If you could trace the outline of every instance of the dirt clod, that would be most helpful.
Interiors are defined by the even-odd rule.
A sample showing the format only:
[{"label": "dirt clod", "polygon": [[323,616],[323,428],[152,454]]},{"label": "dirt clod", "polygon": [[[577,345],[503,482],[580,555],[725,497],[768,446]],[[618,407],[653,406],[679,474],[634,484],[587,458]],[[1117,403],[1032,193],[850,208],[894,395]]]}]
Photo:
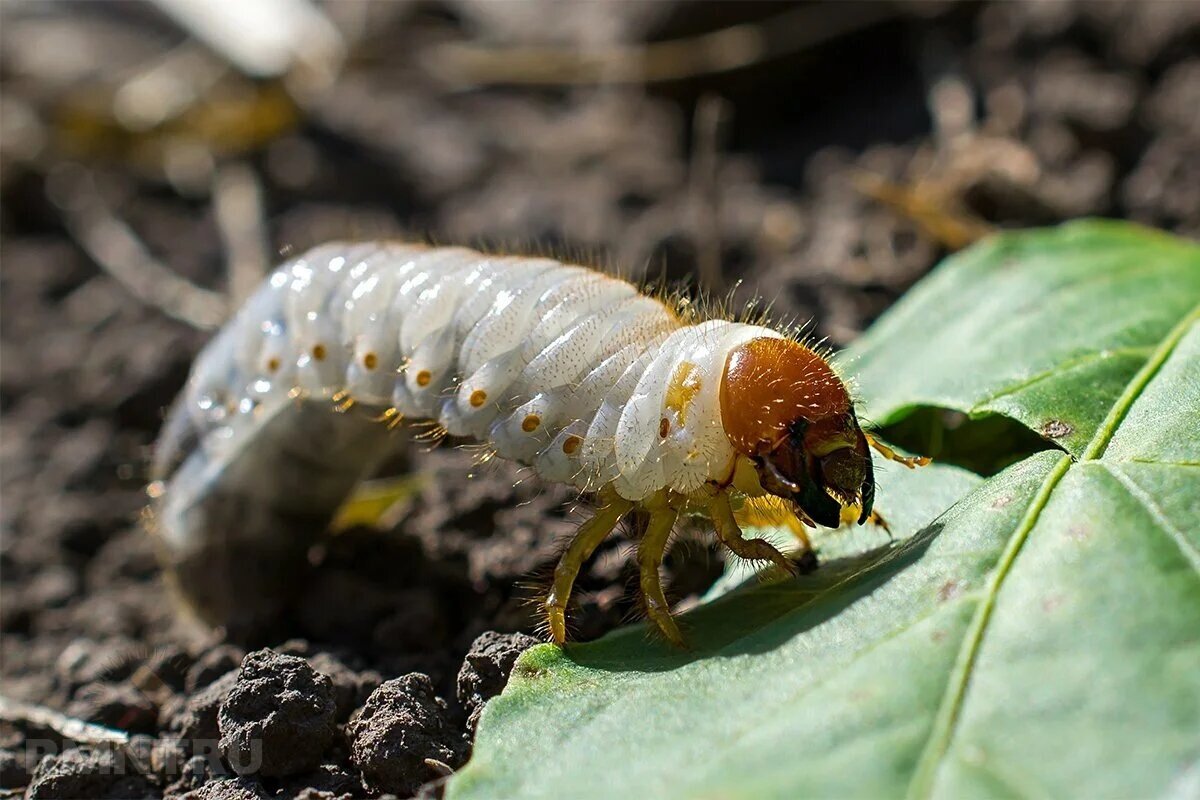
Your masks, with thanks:
[{"label": "dirt clod", "polygon": [[155,797],[152,786],[141,776],[132,771],[131,766],[109,749],[71,748],[57,755],[48,755],[41,760],[33,774],[25,795],[28,800],[77,800],[81,798],[111,798],[115,800],[132,800]]},{"label": "dirt clod", "polygon": [[175,797],[200,788],[208,782],[211,776],[210,760],[203,756],[193,756],[182,763],[178,771],[171,770],[171,774],[177,775],[176,779],[168,784],[164,790],[164,797]]},{"label": "dirt clod", "polygon": [[391,792],[401,796],[410,796],[421,784],[439,777],[439,772],[425,763],[428,758],[456,768],[465,756],[466,744],[461,734],[450,720],[447,703],[436,695],[429,677],[419,673],[412,673],[384,683],[370,695],[366,703],[348,725],[346,731],[351,744],[351,760],[360,771],[367,789],[377,792]]},{"label": "dirt clod", "polygon": [[[813,320],[813,334],[838,346],[850,341],[939,260],[982,230],[1054,224],[1075,216],[1123,217],[1192,237],[1200,237],[1200,6],[1195,3],[1081,2],[888,3],[890,20],[738,70],[662,83],[583,87],[490,87],[487,71],[446,80],[426,67],[444,45],[473,40],[590,51],[602,16],[604,47],[625,48],[762,22],[772,3],[569,3],[547,16],[540,3],[371,3],[362,20],[330,3],[317,4],[346,37],[346,58],[328,89],[310,88],[279,135],[243,137],[274,109],[271,86],[248,79],[220,56],[126,3],[0,3],[0,92],[6,123],[0,149],[0,679],[5,696],[151,735],[148,782],[166,797],[358,797],[430,780],[426,754],[451,764],[527,639],[483,631],[537,631],[536,603],[563,545],[587,512],[568,510],[578,493],[465,449],[415,447],[388,466],[412,478],[411,492],[375,527],[346,530],[310,551],[311,578],[280,620],[251,642],[189,623],[161,576],[143,520],[148,452],[197,352],[210,336],[134,295],[95,256],[146,252],[169,273],[219,293],[265,264],[323,241],[428,234],[444,244],[494,242],[722,294],[736,285],[733,308],[757,293],[778,319]],[[221,758],[219,716],[247,651],[261,647],[302,659],[331,682],[334,726],[347,725],[357,738],[336,734],[286,778],[238,778]],[[637,615],[637,569],[620,534],[603,543],[577,580],[570,621],[576,639],[592,639]],[[304,717],[312,750],[324,737],[317,679],[296,667],[307,689],[290,694],[268,674],[236,731]],[[674,547],[662,566],[669,600],[684,604],[704,593],[723,564],[707,528],[694,547]],[[35,792],[101,798],[117,791],[87,757],[56,742]],[[165,68],[179,89],[133,129],[115,98]],[[27,784],[42,757],[0,728],[0,783]],[[245,243],[221,206],[240,172],[249,180],[236,194],[261,197],[262,214],[247,208]],[[939,212],[924,221],[864,191],[865,174],[908,193],[913,206]],[[701,135],[705,95],[728,102],[728,136]],[[74,59],[43,58],[48,28],[54,41]],[[176,73],[180,45],[204,68]],[[1074,434],[1052,421],[1041,433],[1059,442]],[[417,791],[435,797],[443,783],[430,781]],[[359,771],[381,776],[368,792]],[[146,787],[127,772],[132,797]],[[1077,525],[1072,540],[1097,534]]]},{"label": "dirt clod", "polygon": [[312,668],[329,678],[333,686],[337,711],[336,718],[339,723],[346,722],[353,711],[360,707],[371,693],[383,682],[382,676],[372,670],[359,673],[352,670],[332,653],[320,652],[307,659]]},{"label": "dirt clod", "polygon": [[180,800],[267,800],[271,796],[256,782],[243,778],[223,778],[207,783],[199,788],[180,796]]},{"label": "dirt clod", "polygon": [[468,718],[468,730],[474,733],[485,702],[503,690],[517,658],[525,651],[540,641],[524,633],[501,633],[490,631],[481,635],[472,643],[457,677],[457,698]]},{"label": "dirt clod", "polygon": [[234,770],[243,775],[254,774],[270,777],[291,775],[315,767],[336,734],[336,704],[333,685],[329,678],[317,672],[302,658],[280,654],[268,649],[248,653],[243,661],[240,672],[219,712],[220,750]]},{"label": "dirt clod", "polygon": [[185,679],[185,687],[187,692],[192,693],[204,688],[217,679],[229,672],[238,668],[246,654],[241,648],[228,644],[221,644],[202,654],[188,670]]},{"label": "dirt clod", "polygon": [[30,777],[26,767],[24,754],[8,749],[0,749],[0,789],[12,789],[27,786]]},{"label": "dirt clod", "polygon": [[364,788],[356,770],[350,767],[331,764],[325,764],[315,770],[297,775],[287,780],[283,787],[285,793],[289,795],[294,794],[298,797],[305,796],[305,792],[309,792],[312,800],[330,800],[334,798],[358,797],[363,794]]},{"label": "dirt clod", "polygon": [[170,718],[169,727],[182,740],[189,743],[204,742],[215,742],[220,738],[219,721],[219,711],[227,696],[235,684],[239,674],[233,670],[212,683],[201,691],[187,698]]}]

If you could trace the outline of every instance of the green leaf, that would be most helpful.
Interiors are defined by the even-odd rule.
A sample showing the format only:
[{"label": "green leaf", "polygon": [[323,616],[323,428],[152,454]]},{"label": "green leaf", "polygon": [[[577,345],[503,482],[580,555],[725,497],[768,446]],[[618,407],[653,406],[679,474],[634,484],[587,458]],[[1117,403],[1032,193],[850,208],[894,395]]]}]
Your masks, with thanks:
[{"label": "green leaf", "polygon": [[866,333],[849,354],[858,392],[868,401],[865,416],[882,427],[895,423],[920,406],[950,409],[975,418],[998,414],[1013,418],[1079,458],[1110,411],[1113,403],[1161,341],[1166,332],[1194,308],[1200,289],[1200,254],[1194,244],[1124,223],[1088,221],[1051,229],[999,236],[950,258]]},{"label": "green leaf", "polygon": [[[986,480],[956,466],[880,470],[879,505],[894,523],[898,545],[862,540],[867,549],[824,544],[825,564],[815,574],[784,583],[741,586],[682,617],[693,649],[673,652],[633,626],[586,645],[536,647],[521,658],[505,692],[486,707],[471,762],[449,783],[448,798],[713,798],[1046,796],[1185,797],[1200,787],[1200,249],[1161,235],[1117,223],[1088,223],[998,237],[944,263],[869,332],[849,363],[875,421],[897,427],[941,408],[1040,429],[1053,419],[1071,428],[1056,440],[1067,451],[1006,448],[1018,461]],[[1007,445],[976,434],[971,441],[1002,454]],[[1021,426],[992,428],[990,435],[1008,439]],[[937,435],[954,439],[958,430],[949,425]]]}]

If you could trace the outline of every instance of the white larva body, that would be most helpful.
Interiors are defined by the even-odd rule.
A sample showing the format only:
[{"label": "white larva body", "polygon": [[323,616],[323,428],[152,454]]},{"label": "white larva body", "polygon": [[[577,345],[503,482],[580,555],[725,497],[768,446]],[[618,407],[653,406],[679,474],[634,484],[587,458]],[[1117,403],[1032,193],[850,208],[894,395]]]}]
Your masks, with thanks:
[{"label": "white larva body", "polygon": [[[671,309],[625,282],[585,268],[542,258],[485,255],[465,248],[433,248],[393,243],[330,243],[315,248],[280,266],[201,353],[162,433],[155,457],[156,527],[166,560],[198,606],[241,603],[220,616],[243,613],[246,600],[231,600],[207,580],[216,551],[235,568],[251,560],[256,582],[274,559],[292,555],[321,528],[354,487],[395,445],[385,428],[370,417],[436,420],[451,435],[475,437],[500,456],[528,465],[544,480],[570,483],[584,491],[603,491],[635,504],[665,490],[691,495],[708,482],[728,483],[737,457],[721,425],[720,386],[730,350],[751,339],[782,335],[761,326],[717,320],[685,325]],[[353,399],[356,413],[333,413],[332,404]],[[284,526],[297,542],[276,543]]]},{"label": "white larva body", "polygon": [[[395,244],[332,244],[319,246],[281,266],[198,358],[175,414],[184,416],[208,455],[252,445],[256,426],[282,402],[346,397],[377,410],[393,408],[409,419],[436,419],[451,435],[472,436],[492,445],[499,456],[527,464],[546,478],[593,490],[612,482],[620,496],[636,502],[663,488],[687,494],[705,481],[726,479],[735,455],[720,425],[719,384],[729,350],[751,338],[781,336],[768,328],[720,320],[685,326],[670,309],[620,279],[546,259],[490,256],[460,248],[426,248]],[[179,455],[159,449],[160,465]],[[682,390],[686,404],[667,396]]]}]

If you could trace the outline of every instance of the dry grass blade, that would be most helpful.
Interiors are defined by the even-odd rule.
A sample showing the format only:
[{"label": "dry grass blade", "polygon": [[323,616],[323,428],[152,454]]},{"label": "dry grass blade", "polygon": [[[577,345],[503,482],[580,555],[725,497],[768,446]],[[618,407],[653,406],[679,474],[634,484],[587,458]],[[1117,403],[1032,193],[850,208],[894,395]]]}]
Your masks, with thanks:
[{"label": "dry grass blade", "polygon": [[90,723],[64,714],[47,707],[22,702],[0,695],[0,719],[19,727],[53,731],[64,738],[78,743],[92,745],[126,745],[129,741],[128,735],[121,731]]},{"label": "dry grass blade", "polygon": [[789,10],[759,22],[739,24],[700,35],[646,44],[622,45],[590,51],[554,46],[497,46],[475,42],[456,42],[437,45],[422,55],[424,64],[432,73],[445,80],[466,85],[499,84],[568,85],[617,82],[656,83],[730,71],[803,50],[893,17],[898,11],[887,6],[849,3],[805,6]]},{"label": "dry grass blade", "polygon": [[167,266],[152,256],[136,233],[112,212],[96,187],[92,173],[84,173],[64,193],[71,201],[62,205],[66,226],[71,234],[92,259],[137,299],[199,329],[214,329],[228,317],[229,303],[222,294],[197,286],[176,274]]}]

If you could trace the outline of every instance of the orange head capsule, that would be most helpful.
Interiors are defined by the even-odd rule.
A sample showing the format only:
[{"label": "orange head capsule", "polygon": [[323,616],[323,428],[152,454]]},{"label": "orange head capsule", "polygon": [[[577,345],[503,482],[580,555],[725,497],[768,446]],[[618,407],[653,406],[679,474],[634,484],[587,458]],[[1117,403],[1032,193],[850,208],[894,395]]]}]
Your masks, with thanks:
[{"label": "orange head capsule", "polygon": [[873,507],[875,484],[868,443],[856,419],[851,399],[843,382],[820,355],[792,340],[766,337],[749,340],[732,350],[727,360],[721,386],[720,401],[722,423],[734,450],[754,461],[764,490],[792,501],[812,520],[827,527],[839,526],[842,505],[861,505],[860,525],[867,519]]}]

